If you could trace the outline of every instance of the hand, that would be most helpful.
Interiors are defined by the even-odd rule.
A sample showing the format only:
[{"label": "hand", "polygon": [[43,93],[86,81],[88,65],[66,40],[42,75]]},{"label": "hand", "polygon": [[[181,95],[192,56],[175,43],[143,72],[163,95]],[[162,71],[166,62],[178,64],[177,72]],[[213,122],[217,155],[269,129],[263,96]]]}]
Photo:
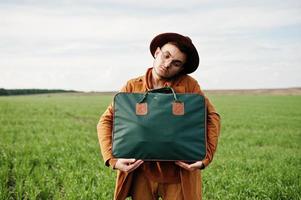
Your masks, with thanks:
[{"label": "hand", "polygon": [[134,170],[140,166],[143,162],[143,160],[129,159],[118,159],[114,167],[115,169],[119,169],[119,170],[124,172],[128,172],[128,173]]},{"label": "hand", "polygon": [[190,164],[188,164],[184,162],[180,161],[176,161],[175,164],[185,169],[190,171],[194,171],[198,169],[201,169],[203,165],[202,161],[198,161],[194,163]]}]

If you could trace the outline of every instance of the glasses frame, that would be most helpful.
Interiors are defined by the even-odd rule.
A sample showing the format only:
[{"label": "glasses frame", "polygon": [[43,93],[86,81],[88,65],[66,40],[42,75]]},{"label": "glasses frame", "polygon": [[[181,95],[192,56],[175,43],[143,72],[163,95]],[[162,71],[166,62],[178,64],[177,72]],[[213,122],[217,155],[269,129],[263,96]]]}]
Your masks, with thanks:
[{"label": "glasses frame", "polygon": [[[163,51],[160,47],[159,49],[161,54],[161,56],[160,56],[162,61],[167,61],[165,60],[173,59],[172,55],[167,51]],[[175,68],[181,68],[185,65],[184,64],[182,61],[178,60],[171,60],[169,65],[174,67]],[[178,63],[180,64],[177,64]]]}]

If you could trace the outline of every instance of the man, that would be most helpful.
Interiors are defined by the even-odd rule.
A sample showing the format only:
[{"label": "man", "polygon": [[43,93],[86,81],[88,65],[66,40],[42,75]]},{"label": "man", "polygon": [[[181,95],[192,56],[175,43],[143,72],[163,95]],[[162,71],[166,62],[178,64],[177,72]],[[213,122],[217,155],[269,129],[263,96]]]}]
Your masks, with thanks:
[{"label": "man", "polygon": [[[207,116],[207,136],[206,140],[207,144],[206,156],[204,160],[191,163],[165,161],[165,162],[146,161],[131,159],[117,159],[112,156],[112,125],[113,121],[112,103],[107,109],[102,116],[97,126],[99,142],[105,164],[117,170],[117,176],[114,199],[123,200],[128,196],[132,196],[133,200],[147,200],[158,199],[159,196],[166,200],[175,200],[179,199],[192,200],[197,200],[201,199],[201,176],[200,169],[204,169],[212,161],[217,145],[220,128],[220,117],[206,96]],[[190,38],[184,36],[176,33],[164,33],[155,37],[150,44],[150,49],[151,53],[154,58],[153,67],[148,69],[145,75],[128,81],[126,85],[120,90],[123,92],[145,92],[148,90],[168,86],[172,87],[177,93],[197,93],[204,96],[196,80],[187,74],[194,72],[198,68],[199,62],[199,58],[198,53]]]}]

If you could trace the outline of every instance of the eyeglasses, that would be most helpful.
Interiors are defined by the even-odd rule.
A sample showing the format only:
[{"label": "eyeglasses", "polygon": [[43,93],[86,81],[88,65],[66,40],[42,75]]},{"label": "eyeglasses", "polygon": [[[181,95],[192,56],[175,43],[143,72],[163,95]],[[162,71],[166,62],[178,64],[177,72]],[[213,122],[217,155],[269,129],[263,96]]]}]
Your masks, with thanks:
[{"label": "eyeglasses", "polygon": [[[162,51],[160,48],[161,54],[161,59],[164,61],[168,60],[173,58],[171,54],[167,51]],[[170,65],[176,68],[179,68],[183,67],[184,63],[182,61],[178,60],[171,60]]]}]

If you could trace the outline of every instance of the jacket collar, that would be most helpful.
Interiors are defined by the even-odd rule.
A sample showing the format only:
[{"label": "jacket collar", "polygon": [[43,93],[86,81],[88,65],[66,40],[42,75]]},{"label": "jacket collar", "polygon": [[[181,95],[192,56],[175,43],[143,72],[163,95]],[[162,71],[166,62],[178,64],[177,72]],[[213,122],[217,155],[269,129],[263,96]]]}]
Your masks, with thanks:
[{"label": "jacket collar", "polygon": [[[152,89],[153,89],[152,78],[152,69],[154,68],[150,67],[152,68],[148,68],[145,75],[140,78],[140,81],[143,81],[143,85],[146,90],[146,91]],[[184,79],[185,75],[179,75],[170,81],[166,81],[164,84],[164,86],[168,86],[171,87],[177,91],[177,89],[175,88],[181,87],[180,84],[180,82]]]}]

